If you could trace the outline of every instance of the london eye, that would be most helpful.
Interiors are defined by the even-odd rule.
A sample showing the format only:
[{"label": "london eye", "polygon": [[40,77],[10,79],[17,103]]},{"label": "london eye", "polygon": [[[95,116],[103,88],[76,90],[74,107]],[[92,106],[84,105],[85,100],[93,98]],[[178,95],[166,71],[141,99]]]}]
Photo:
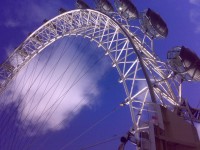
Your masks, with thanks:
[{"label": "london eye", "polygon": [[[30,33],[26,39],[9,54],[7,58],[0,66],[1,120],[1,140],[0,144],[2,149],[40,149],[44,149],[44,145],[33,145],[39,141],[45,142],[47,139],[35,138],[41,134],[45,134],[50,131],[62,130],[68,121],[83,111],[83,106],[88,107],[92,104],[91,99],[99,94],[97,85],[101,77],[106,71],[109,65],[118,73],[117,77],[124,94],[118,105],[124,109],[125,107],[129,109],[132,123],[129,129],[119,138],[119,150],[126,149],[126,144],[131,143],[135,149],[148,150],[158,149],[160,145],[156,144],[156,140],[162,143],[161,135],[157,135],[155,130],[162,131],[166,129],[164,113],[172,112],[192,126],[200,121],[200,111],[196,108],[190,106],[187,100],[182,97],[182,86],[183,82],[200,80],[200,60],[197,55],[188,48],[184,46],[177,46],[169,50],[166,55],[168,61],[162,61],[156,53],[154,42],[156,40],[166,38],[168,34],[168,29],[167,24],[161,16],[151,8],[141,11],[130,1],[115,0],[113,4],[106,0],[95,0],[95,8],[93,8],[82,0],[77,0],[75,3],[76,9],[70,10],[59,8],[59,15],[49,20],[45,19],[40,27]],[[64,150],[81,136],[91,129],[90,127],[81,134],[59,148]],[[93,124],[95,126],[109,116],[106,116]],[[113,85],[107,85],[111,90],[115,91]],[[167,148],[175,141],[168,141]],[[109,114],[118,109],[118,106]],[[120,93],[113,93],[110,94],[118,95]]]}]

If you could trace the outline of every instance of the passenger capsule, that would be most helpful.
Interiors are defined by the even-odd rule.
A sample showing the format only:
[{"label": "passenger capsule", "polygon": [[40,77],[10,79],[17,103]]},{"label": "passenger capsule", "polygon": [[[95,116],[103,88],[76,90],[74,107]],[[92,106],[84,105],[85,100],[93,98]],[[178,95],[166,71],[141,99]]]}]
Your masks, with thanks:
[{"label": "passenger capsule", "polygon": [[117,10],[121,16],[127,19],[137,19],[139,15],[138,16],[138,11],[136,7],[134,5],[130,0],[115,0],[114,3]]},{"label": "passenger capsule", "polygon": [[168,52],[167,57],[170,65],[174,70],[176,73],[180,73],[181,74],[187,79],[189,76],[189,80],[193,80],[200,81],[200,60],[198,56],[188,48],[187,48],[183,46],[181,47],[176,47],[169,51]]},{"label": "passenger capsule", "polygon": [[153,38],[166,37],[167,37],[168,33],[168,29],[166,24],[164,20],[161,17],[161,16],[149,8],[142,14],[142,18],[140,20],[142,28],[146,34]]},{"label": "passenger capsule", "polygon": [[90,7],[82,0],[77,0],[76,3],[76,7],[79,9],[89,9]]},{"label": "passenger capsule", "polygon": [[103,12],[106,13],[114,12],[114,9],[111,4],[108,0],[95,0],[96,6],[97,4],[97,9],[98,9]]}]

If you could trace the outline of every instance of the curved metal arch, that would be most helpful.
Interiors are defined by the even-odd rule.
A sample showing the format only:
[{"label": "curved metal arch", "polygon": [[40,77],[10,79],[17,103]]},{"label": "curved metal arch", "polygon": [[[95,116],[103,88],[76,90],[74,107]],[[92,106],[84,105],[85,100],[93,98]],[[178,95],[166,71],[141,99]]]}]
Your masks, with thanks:
[{"label": "curved metal arch", "polygon": [[[26,64],[46,47],[55,41],[65,36],[78,35],[89,38],[97,43],[99,47],[101,47],[105,50],[105,54],[110,56],[113,63],[113,67],[116,67],[120,77],[120,82],[123,84],[127,98],[124,103],[130,106],[131,114],[134,125],[134,129],[136,132],[140,130],[140,120],[143,113],[148,112],[156,113],[154,106],[151,108],[147,108],[151,103],[149,102],[150,98],[148,96],[150,90],[151,100],[152,100],[163,105],[171,104],[173,106],[179,105],[177,94],[173,90],[177,88],[177,83],[168,69],[164,62],[160,61],[151,48],[144,40],[148,38],[145,34],[141,34],[142,32],[139,27],[126,24],[120,24],[119,19],[112,18],[98,11],[89,9],[83,10],[77,9],[59,15],[45,23],[35,31],[23,42],[19,45],[9,57],[0,67],[0,93],[4,90],[8,84],[22,68]],[[142,88],[138,90],[138,83],[135,82],[146,83]]]},{"label": "curved metal arch", "polygon": [[[1,81],[1,87],[6,87],[6,84],[10,81],[6,81],[13,78],[16,73],[20,71],[20,69],[45,48],[56,40],[64,36],[71,35],[79,35],[86,36],[97,42],[99,46],[103,47],[103,48],[113,61],[113,65],[115,65],[121,77],[124,76],[118,65],[118,61],[121,54],[122,56],[122,52],[119,52],[121,46],[122,51],[131,51],[131,54],[133,54],[132,48],[128,39],[123,33],[119,25],[112,19],[104,14],[97,11],[91,10],[73,10],[60,15],[47,22],[40,27],[35,31],[18,47],[15,50],[4,63],[1,67],[1,73],[0,71],[1,76],[5,81]],[[117,48],[112,52],[113,45]],[[81,20],[78,20],[78,17],[81,17]],[[129,93],[127,90],[126,92],[127,96]],[[116,53],[113,55],[111,54],[114,52]],[[99,22],[100,19],[103,22]]]}]

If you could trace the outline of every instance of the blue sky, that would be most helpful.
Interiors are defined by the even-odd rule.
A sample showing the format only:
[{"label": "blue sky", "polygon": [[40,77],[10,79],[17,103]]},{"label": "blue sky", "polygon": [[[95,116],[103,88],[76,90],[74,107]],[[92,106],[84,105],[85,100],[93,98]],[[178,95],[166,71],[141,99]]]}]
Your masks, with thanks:
[{"label": "blue sky", "polygon": [[[122,85],[117,82],[119,77],[114,69],[108,66],[109,62],[108,64],[100,63],[98,67],[94,72],[101,70],[101,74],[94,73],[89,75],[95,82],[95,87],[96,91],[91,93],[92,97],[88,98],[88,103],[84,105],[72,119],[66,121],[60,129],[49,130],[48,128],[43,134],[26,137],[21,132],[17,135],[22,138],[22,146],[28,137],[28,139],[37,139],[28,149],[35,149],[39,148],[45,150],[60,150],[65,145],[80,135],[99,120],[109,113],[124,100],[125,96]],[[58,10],[60,7],[65,8],[68,10],[75,9],[74,5],[75,1],[73,0],[63,0],[53,1],[37,0],[33,1],[23,0],[9,0],[0,2],[0,8],[1,12],[0,17],[0,45],[1,49],[0,53],[0,63],[26,38],[28,34],[36,29],[41,25],[43,20],[52,18],[58,14]],[[147,8],[151,8],[157,12],[163,17],[167,24],[169,29],[168,37],[164,39],[155,40],[155,51],[162,60],[166,60],[166,54],[168,50],[175,46],[183,45],[190,48],[200,56],[200,41],[200,0],[181,0],[177,1],[173,0],[158,1],[152,0],[134,0],[134,3],[140,12]],[[66,148],[68,150],[77,150],[107,139],[123,135],[131,128],[131,119],[128,107],[122,107],[85,134],[78,139]],[[200,100],[199,92],[200,84],[197,82],[190,82],[188,83],[184,83],[183,92],[184,97],[188,99],[189,103],[195,107]],[[90,149],[95,150],[100,150],[104,149],[113,150],[118,146],[119,140],[117,139]],[[1,116],[10,116],[10,112],[17,109],[14,105],[8,105],[1,112]],[[6,129],[6,135],[16,131],[17,127],[11,123],[8,123]],[[64,111],[55,115],[55,120],[62,116]],[[5,139],[5,135],[0,135],[0,140]],[[93,1],[87,0],[88,4],[93,5]],[[73,50],[77,47],[75,42]],[[90,84],[90,79],[88,82],[83,84]],[[5,149],[2,144],[0,148]],[[19,147],[15,147],[16,150],[20,149]],[[3,126],[2,121],[0,127]],[[100,56],[102,54],[97,52]],[[45,139],[45,144],[43,143]]]}]

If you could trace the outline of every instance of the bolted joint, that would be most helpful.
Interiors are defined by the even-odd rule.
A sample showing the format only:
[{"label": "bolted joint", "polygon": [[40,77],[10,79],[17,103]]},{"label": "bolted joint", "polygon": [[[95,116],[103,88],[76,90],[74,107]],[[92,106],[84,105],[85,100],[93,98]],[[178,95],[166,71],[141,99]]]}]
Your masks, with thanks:
[{"label": "bolted joint", "polygon": [[107,49],[105,52],[105,55],[108,55],[109,53],[109,51]]},{"label": "bolted joint", "polygon": [[123,76],[121,76],[118,81],[120,83],[124,82],[125,81],[125,77]]},{"label": "bolted joint", "polygon": [[116,67],[118,63],[115,59],[112,64],[112,67]]}]

